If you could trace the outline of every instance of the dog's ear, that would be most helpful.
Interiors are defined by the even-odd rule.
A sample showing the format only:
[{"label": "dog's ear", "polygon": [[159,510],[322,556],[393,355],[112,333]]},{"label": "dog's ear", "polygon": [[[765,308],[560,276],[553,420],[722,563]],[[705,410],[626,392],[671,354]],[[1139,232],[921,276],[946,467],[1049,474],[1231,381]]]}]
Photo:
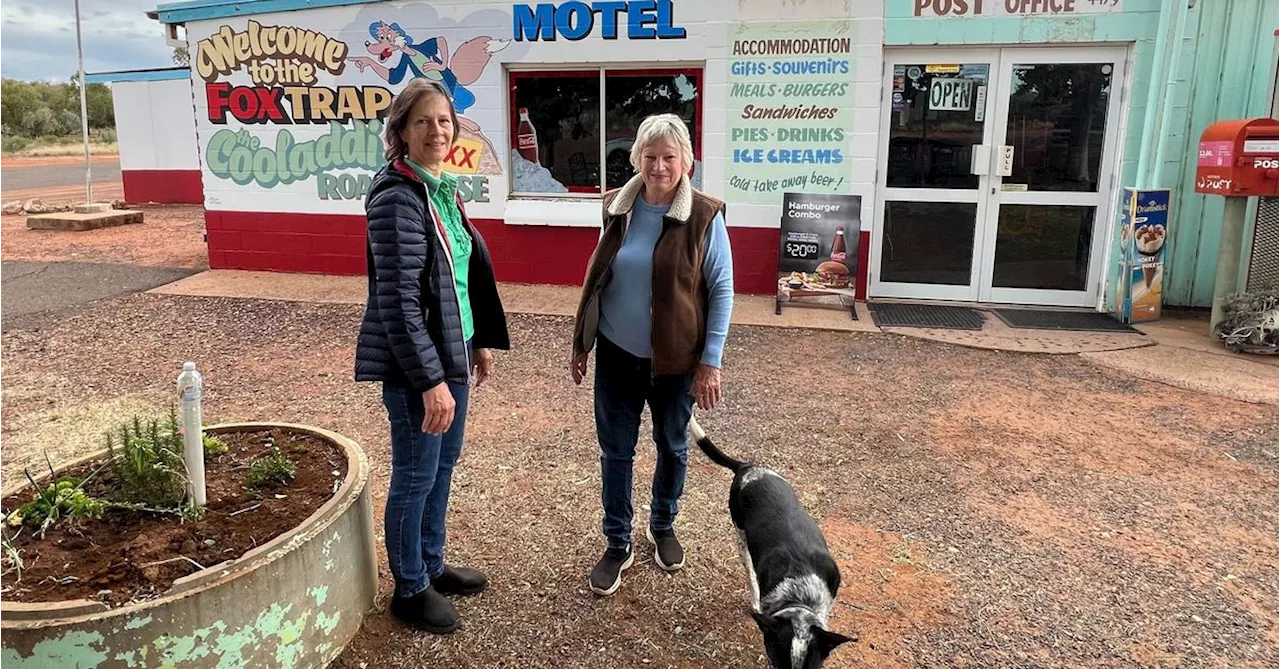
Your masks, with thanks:
[{"label": "dog's ear", "polygon": [[856,641],[858,638],[856,634],[851,637],[835,632],[820,628],[815,629],[817,643],[825,652],[829,653],[840,645],[847,642]]},{"label": "dog's ear", "polygon": [[764,615],[758,612],[753,611],[752,615],[761,631],[767,634],[774,634],[778,632],[779,628],[782,622],[772,617]]}]

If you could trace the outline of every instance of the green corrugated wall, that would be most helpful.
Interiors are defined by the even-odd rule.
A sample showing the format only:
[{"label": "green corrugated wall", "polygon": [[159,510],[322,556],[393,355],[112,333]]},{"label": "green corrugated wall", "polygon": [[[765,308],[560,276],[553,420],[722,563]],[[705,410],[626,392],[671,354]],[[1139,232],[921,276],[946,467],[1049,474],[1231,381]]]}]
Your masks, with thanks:
[{"label": "green corrugated wall", "polygon": [[1175,111],[1167,140],[1175,143],[1167,154],[1169,160],[1160,167],[1160,183],[1174,188],[1174,213],[1167,258],[1164,301],[1165,305],[1211,307],[1224,200],[1221,196],[1198,195],[1193,190],[1199,134],[1215,120],[1269,116],[1271,82],[1276,75],[1278,14],[1276,0],[1198,0],[1188,17],[1178,84],[1171,99]]}]

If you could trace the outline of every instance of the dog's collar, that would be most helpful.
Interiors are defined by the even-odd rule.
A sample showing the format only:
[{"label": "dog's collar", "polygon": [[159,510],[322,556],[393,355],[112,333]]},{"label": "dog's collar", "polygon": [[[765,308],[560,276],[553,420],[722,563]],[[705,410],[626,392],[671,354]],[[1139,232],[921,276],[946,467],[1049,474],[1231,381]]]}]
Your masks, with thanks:
[{"label": "dog's collar", "polygon": [[808,606],[801,604],[793,604],[777,610],[771,615],[775,617],[783,616],[791,612],[802,612],[807,613],[816,617],[821,618],[815,610]]}]

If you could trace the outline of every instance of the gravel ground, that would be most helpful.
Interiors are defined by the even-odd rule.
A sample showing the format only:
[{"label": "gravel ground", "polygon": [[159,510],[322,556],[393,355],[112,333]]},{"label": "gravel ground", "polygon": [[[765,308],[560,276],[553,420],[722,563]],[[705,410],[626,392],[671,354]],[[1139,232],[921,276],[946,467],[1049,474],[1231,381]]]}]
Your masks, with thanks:
[{"label": "gravel ground", "polygon": [[201,205],[170,204],[166,205],[129,205],[143,212],[144,222],[140,224],[119,226],[89,231],[65,231],[31,230],[26,227],[26,215],[0,215],[0,231],[3,235],[3,250],[0,255],[4,260],[105,262],[149,266],[208,269],[207,247],[203,240],[204,216]]},{"label": "gravel ground", "polygon": [[[1080,359],[980,351],[887,335],[734,327],[726,356],[726,403],[703,421],[725,451],[774,466],[788,478],[821,523],[844,576],[832,627],[862,639],[835,652],[828,667],[1276,666],[1277,654],[1277,409],[1179,390],[1093,367]],[[383,564],[383,598],[337,667],[764,667],[726,509],[729,474],[695,453],[677,528],[689,552],[687,568],[670,576],[642,557],[612,599],[596,599],[586,588],[586,574],[599,554],[599,475],[588,385],[576,388],[567,377],[569,321],[560,318],[513,316],[514,351],[499,355],[496,377],[476,393],[451,508],[449,559],[490,573],[490,591],[459,603],[464,627],[445,639],[412,633],[384,613],[391,580]],[[209,421],[272,419],[316,424],[353,436],[370,452],[378,517],[387,481],[388,437],[376,386],[349,381],[359,307],[137,294],[100,303],[43,331],[15,332],[2,341],[5,485],[34,450],[49,448],[57,460],[85,448],[86,421],[108,421],[139,406],[166,406],[182,360],[196,359],[206,377],[206,415]],[[637,514],[644,518],[654,451],[647,441],[637,449]],[[637,523],[637,547],[646,548],[642,520]]]}]

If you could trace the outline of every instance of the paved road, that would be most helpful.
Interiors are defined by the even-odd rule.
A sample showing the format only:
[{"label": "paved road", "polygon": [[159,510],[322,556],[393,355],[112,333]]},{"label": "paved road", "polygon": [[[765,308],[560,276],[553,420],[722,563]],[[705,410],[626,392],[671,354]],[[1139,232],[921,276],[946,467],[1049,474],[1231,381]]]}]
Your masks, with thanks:
[{"label": "paved road", "polygon": [[[85,182],[85,165],[81,162],[72,164],[7,167],[0,169],[0,181],[5,192],[35,188],[44,188],[81,185]],[[93,183],[106,182],[120,182],[120,167],[118,161],[92,163],[92,179]]]},{"label": "paved road", "polygon": [[144,291],[194,274],[196,270],[177,268],[161,268],[99,263],[68,262],[46,263],[14,260],[0,263],[2,294],[0,314],[4,330],[39,328],[51,318],[95,300]]}]

